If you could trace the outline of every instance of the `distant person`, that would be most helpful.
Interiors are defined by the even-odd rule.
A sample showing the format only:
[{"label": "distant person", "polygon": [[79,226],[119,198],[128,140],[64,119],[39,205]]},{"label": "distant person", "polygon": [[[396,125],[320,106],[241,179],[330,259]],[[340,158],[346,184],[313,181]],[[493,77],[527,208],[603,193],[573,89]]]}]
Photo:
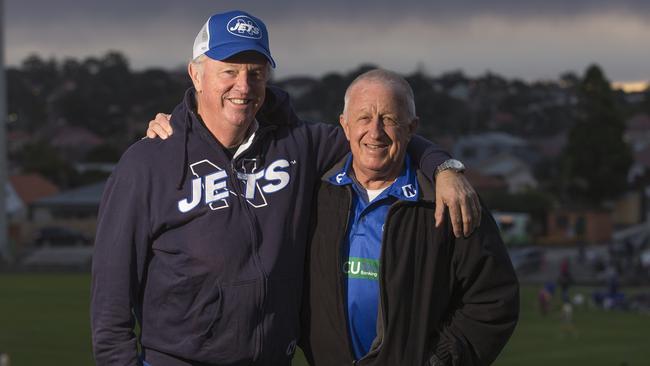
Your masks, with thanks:
[{"label": "distant person", "polygon": [[[177,132],[166,141],[149,138],[135,143],[122,157],[108,181],[100,206],[92,272],[91,318],[94,356],[98,365],[148,365],[155,366],[198,365],[290,365],[299,332],[299,315],[304,259],[313,192],[320,176],[348,151],[342,131],[326,124],[307,124],[297,118],[284,91],[266,87],[271,67],[276,65],[270,53],[266,28],[261,20],[240,10],[212,15],[197,35],[188,69],[193,85],[172,113],[171,122]],[[453,226],[460,236],[470,233],[480,213],[473,191],[461,174],[449,169],[438,173],[436,187],[440,200],[449,203]],[[431,177],[450,156],[420,139],[409,146],[417,165]],[[386,145],[366,145],[375,152],[385,151]],[[433,216],[426,225],[435,226]]]},{"label": "distant person", "polygon": [[430,224],[436,214],[435,188],[414,164],[406,148],[418,125],[412,89],[406,81],[395,73],[383,70],[372,70],[357,77],[347,89],[340,123],[349,141],[351,153],[324,175],[318,191],[309,246],[302,320],[303,327],[301,345],[311,365],[487,365],[493,362],[515,329],[519,311],[518,285],[514,270],[493,218],[484,206],[481,224],[470,237],[455,238],[449,221],[437,228]]},{"label": "distant person", "polygon": [[549,314],[552,297],[552,290],[550,289],[548,284],[543,285],[538,292],[538,305],[541,316],[545,316]]},{"label": "distant person", "polygon": [[561,309],[561,319],[562,327],[561,325],[562,333],[567,335],[576,336],[577,334],[577,330],[575,326],[574,321],[573,313],[574,311],[572,303],[570,302],[563,302]]},{"label": "distant person", "polygon": [[564,257],[560,264],[560,272],[558,278],[558,284],[560,288],[561,292],[561,297],[563,302],[570,302],[569,293],[569,287],[573,284],[573,279],[570,268],[570,261],[568,257]]}]

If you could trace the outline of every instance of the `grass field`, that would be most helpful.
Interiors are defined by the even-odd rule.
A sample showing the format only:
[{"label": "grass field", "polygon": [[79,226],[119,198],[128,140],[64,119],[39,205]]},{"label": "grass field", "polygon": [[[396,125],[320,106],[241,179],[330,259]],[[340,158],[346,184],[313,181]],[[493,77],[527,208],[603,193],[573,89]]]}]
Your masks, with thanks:
[{"label": "grass field", "polygon": [[[10,353],[12,366],[69,365],[92,365],[89,324],[89,276],[85,274],[0,274],[0,352]],[[544,318],[536,311],[536,287],[523,287],[522,292],[522,309],[521,320],[510,342],[495,364],[502,366],[559,366],[563,365],[616,366],[650,365],[650,316],[619,312],[607,312],[595,309],[576,309],[574,316],[575,332],[568,332],[562,327],[557,308],[551,315]],[[294,362],[295,366],[307,365],[299,355]]]}]

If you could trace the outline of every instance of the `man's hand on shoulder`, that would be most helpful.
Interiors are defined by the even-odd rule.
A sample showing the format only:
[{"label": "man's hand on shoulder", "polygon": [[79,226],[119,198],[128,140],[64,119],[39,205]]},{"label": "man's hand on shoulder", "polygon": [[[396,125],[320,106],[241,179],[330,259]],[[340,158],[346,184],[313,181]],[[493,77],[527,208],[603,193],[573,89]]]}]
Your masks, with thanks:
[{"label": "man's hand on shoulder", "polygon": [[164,140],[171,136],[173,132],[170,122],[171,116],[170,114],[158,113],[155,118],[155,119],[149,122],[149,126],[146,132],[146,137],[150,138],[154,138],[158,137]]},{"label": "man's hand on shoulder", "polygon": [[481,219],[481,208],[477,193],[463,174],[450,169],[438,173],[436,177],[436,209],[435,216],[437,228],[443,223],[444,211],[447,206],[448,207],[455,237],[468,236],[479,226]]}]

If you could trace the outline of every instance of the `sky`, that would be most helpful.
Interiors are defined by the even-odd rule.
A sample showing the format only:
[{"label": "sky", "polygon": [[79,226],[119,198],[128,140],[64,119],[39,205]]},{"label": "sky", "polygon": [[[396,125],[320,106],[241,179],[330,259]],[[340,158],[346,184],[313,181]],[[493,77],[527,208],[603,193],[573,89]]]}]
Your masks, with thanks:
[{"label": "sky", "polygon": [[288,0],[259,1],[157,0],[5,0],[5,59],[8,65],[18,65],[30,54],[54,58],[100,56],[111,50],[119,50],[126,55],[133,69],[153,67],[184,68],[190,57],[194,37],[211,14],[234,9],[246,10],[264,21],[270,33],[271,52],[277,64],[275,76],[280,78],[292,75],[321,76],[329,72],[346,72],[368,63],[404,73],[422,70],[431,75],[460,70],[471,76],[481,75],[488,71],[510,78],[520,78],[528,81],[555,79],[568,70],[581,74],[590,63],[599,63],[611,81],[650,81],[650,0],[459,0],[451,1],[419,0],[334,0],[315,2]]}]

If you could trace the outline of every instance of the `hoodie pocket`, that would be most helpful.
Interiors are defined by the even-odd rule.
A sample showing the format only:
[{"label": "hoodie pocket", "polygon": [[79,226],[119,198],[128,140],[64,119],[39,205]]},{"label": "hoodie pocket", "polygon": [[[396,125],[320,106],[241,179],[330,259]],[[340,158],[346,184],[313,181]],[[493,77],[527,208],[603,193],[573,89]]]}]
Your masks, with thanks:
[{"label": "hoodie pocket", "polygon": [[276,278],[269,281],[269,288],[267,293],[266,318],[266,328],[267,336],[265,339],[265,347],[267,355],[271,359],[265,360],[267,364],[284,364],[293,357],[299,336],[299,326],[300,296],[302,283],[302,279],[298,278]]},{"label": "hoodie pocket", "polygon": [[261,280],[251,280],[220,286],[220,306],[208,325],[204,329],[198,340],[202,343],[200,354],[205,354],[205,361],[218,364],[230,362],[235,359],[252,361],[256,351],[257,336],[259,331]]}]

